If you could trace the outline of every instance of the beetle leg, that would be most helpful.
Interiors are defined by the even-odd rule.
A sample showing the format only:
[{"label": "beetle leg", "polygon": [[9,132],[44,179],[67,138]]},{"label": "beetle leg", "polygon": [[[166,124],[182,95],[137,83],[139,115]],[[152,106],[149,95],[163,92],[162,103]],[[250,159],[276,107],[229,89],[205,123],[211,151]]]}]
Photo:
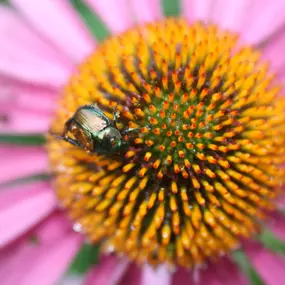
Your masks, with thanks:
[{"label": "beetle leg", "polygon": [[67,134],[70,128],[70,126],[72,122],[73,118],[71,118],[67,121],[66,122],[64,128],[63,137],[67,137],[66,138],[68,137]]},{"label": "beetle leg", "polygon": [[130,128],[125,130],[124,130],[120,133],[123,135],[124,135],[131,132],[140,132],[141,129],[139,128]]},{"label": "beetle leg", "polygon": [[80,147],[84,149],[86,148],[78,142],[73,139],[69,137],[64,137],[64,139],[62,140],[64,140],[75,146]]},{"label": "beetle leg", "polygon": [[54,133],[50,132],[51,135],[58,139],[68,142],[73,145],[76,146],[84,148],[82,145],[73,139],[67,136],[58,135]]},{"label": "beetle leg", "polygon": [[116,126],[117,120],[120,116],[120,112],[117,110],[118,102],[114,108],[113,119],[113,121],[115,126]]},{"label": "beetle leg", "polygon": [[85,149],[84,145],[83,145],[75,140],[69,137],[67,134],[69,132],[71,124],[73,120],[73,118],[70,118],[65,124],[64,131],[62,137],[63,135],[63,140],[64,140],[70,143],[75,146],[81,147],[81,148]]},{"label": "beetle leg", "polygon": [[[130,128],[125,130],[124,130],[120,133],[123,135],[124,135],[131,132],[140,132],[141,130],[141,128]],[[148,128],[150,131],[152,129],[151,126],[147,125],[146,128]]]}]

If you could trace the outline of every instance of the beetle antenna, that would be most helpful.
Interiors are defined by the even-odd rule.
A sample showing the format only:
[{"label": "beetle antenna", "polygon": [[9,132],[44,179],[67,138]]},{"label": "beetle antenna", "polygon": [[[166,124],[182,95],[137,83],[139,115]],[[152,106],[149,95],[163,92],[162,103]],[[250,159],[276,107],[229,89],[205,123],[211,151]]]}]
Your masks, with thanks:
[{"label": "beetle antenna", "polygon": [[49,132],[52,136],[56,138],[61,140],[65,140],[65,137],[61,135],[56,134],[52,132]]},{"label": "beetle antenna", "polygon": [[116,126],[117,120],[120,116],[120,113],[117,108],[118,106],[118,102],[114,108],[113,121],[115,126]]},{"label": "beetle antenna", "polygon": [[50,132],[51,135],[58,139],[68,142],[73,145],[79,147],[84,148],[84,146],[83,146],[79,143],[73,139],[69,137],[65,137],[61,135],[60,135]]}]

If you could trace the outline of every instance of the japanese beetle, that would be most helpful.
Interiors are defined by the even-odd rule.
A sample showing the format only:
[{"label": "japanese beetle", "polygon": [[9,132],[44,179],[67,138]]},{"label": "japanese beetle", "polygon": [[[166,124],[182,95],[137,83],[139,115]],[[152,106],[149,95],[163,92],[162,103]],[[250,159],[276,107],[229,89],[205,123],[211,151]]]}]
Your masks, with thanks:
[{"label": "japanese beetle", "polygon": [[[51,134],[59,139],[66,141],[75,146],[81,147],[90,153],[94,153],[100,155],[113,154],[119,152],[125,143],[123,140],[123,135],[133,131],[139,131],[139,129],[128,129],[121,131],[116,127],[116,121],[119,113],[115,110],[113,120],[111,120],[94,104],[89,105],[85,105],[79,108],[70,119],[66,121],[63,134],[61,135]],[[74,138],[72,138],[67,134],[70,132]]]}]

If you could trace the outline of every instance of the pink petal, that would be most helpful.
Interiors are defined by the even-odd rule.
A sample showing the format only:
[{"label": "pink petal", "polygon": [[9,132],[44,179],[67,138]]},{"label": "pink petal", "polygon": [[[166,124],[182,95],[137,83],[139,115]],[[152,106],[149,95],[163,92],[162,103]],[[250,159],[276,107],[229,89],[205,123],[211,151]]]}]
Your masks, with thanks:
[{"label": "pink petal", "polygon": [[82,276],[83,275],[68,274],[64,274],[60,279],[57,285],[80,285],[84,284],[82,283],[84,279],[84,275]]},{"label": "pink petal", "polygon": [[127,0],[86,0],[95,11],[98,15],[105,23],[108,26],[112,33],[119,33],[123,32],[132,25],[135,20],[131,13],[129,4]]},{"label": "pink petal", "polygon": [[[26,110],[26,108],[22,106],[20,107],[16,104],[13,106],[7,104],[0,107],[1,116],[4,119],[0,120],[0,133],[16,133],[20,134],[34,133],[42,134],[47,132],[52,118],[51,115],[45,114],[44,112],[40,113],[39,110]],[[24,99],[23,97],[20,99]]]},{"label": "pink petal", "polygon": [[87,277],[84,283],[84,285],[110,285],[117,284],[120,279],[128,268],[128,261],[126,260],[119,259],[113,256],[104,256],[98,265],[88,273]]},{"label": "pink petal", "polygon": [[285,19],[284,15],[285,11],[285,1],[281,0],[270,0],[272,1],[264,0],[251,0],[251,2],[247,12],[245,15],[246,22],[245,20],[242,31],[242,35],[245,40],[250,43],[258,43],[264,40],[273,33],[285,23]]},{"label": "pink petal", "polygon": [[285,26],[284,29],[271,41],[267,44],[263,50],[264,56],[264,58],[270,62],[270,65],[274,71],[279,71],[280,73],[285,72],[285,59],[284,55],[285,45]]},{"label": "pink petal", "polygon": [[41,224],[37,227],[34,231],[35,236],[40,240],[40,242],[45,244],[57,242],[61,237],[68,233],[72,233],[73,231],[71,221],[66,217],[66,213],[64,212],[56,211],[56,212],[52,214]]},{"label": "pink petal", "polygon": [[29,0],[11,0],[11,2],[27,19],[40,34],[44,38],[51,41],[56,47],[67,55],[76,62],[80,61],[88,55],[94,48],[95,44],[91,37],[87,32],[87,30],[79,19],[68,0],[54,1],[47,0],[35,1],[31,4]]},{"label": "pink petal", "polygon": [[46,242],[39,240],[39,244],[34,245],[26,241],[19,243],[7,252],[3,253],[0,261],[1,267],[0,273],[1,277],[1,284],[6,285],[12,285],[16,284],[27,285],[35,284],[40,285],[46,285],[55,284],[64,273],[81,245],[82,240],[80,236],[74,233],[66,233],[52,242]]},{"label": "pink petal", "polygon": [[236,265],[231,262],[226,258],[221,257],[221,259],[215,263],[206,265],[200,268],[197,268],[193,270],[188,271],[180,268],[174,273],[172,285],[188,284],[203,285],[220,285],[224,284],[239,285],[249,285],[248,281],[238,269]]},{"label": "pink petal", "polygon": [[[50,214],[55,208],[57,204],[56,198],[52,192],[49,188],[45,188],[45,190],[39,189],[39,193],[36,193],[32,196],[20,200],[16,199],[14,203],[11,203],[9,207],[0,208],[0,248],[13,240],[33,226]],[[6,194],[1,193],[1,196]]]},{"label": "pink petal", "polygon": [[[47,189],[49,189],[49,183],[43,182],[38,182],[36,183],[31,183],[6,187],[1,187],[0,196],[0,211],[1,211],[23,201],[23,200],[27,200],[36,195],[42,193],[46,193]],[[0,149],[0,155],[2,154],[1,151],[3,149]]]},{"label": "pink petal", "polygon": [[47,131],[56,101],[57,91],[52,89],[36,87],[26,84],[22,84],[14,80],[9,80],[6,78],[0,78],[1,89],[0,90],[0,112],[2,120],[0,118],[0,132],[4,132],[9,133],[13,132],[22,133],[42,133]]},{"label": "pink petal", "polygon": [[162,14],[160,6],[160,1],[158,0],[132,0],[128,3],[130,3],[130,9],[134,15],[134,20],[136,23],[149,22],[155,21],[161,18],[162,18]]},{"label": "pink petal", "polygon": [[26,84],[22,84],[14,80],[9,80],[5,78],[0,78],[0,82],[1,86],[0,93],[0,111],[6,111],[7,112],[12,110],[16,107],[24,111],[29,111],[41,114],[50,116],[54,110],[58,94],[60,91],[56,89],[41,88],[37,86],[36,87]]},{"label": "pink petal", "polygon": [[1,55],[0,60],[0,72],[7,76],[11,76],[35,84],[43,84],[49,86],[60,86],[65,82],[70,73],[72,66],[70,62],[65,60],[61,57],[36,35],[13,10],[0,6],[0,18],[1,16],[0,29]]},{"label": "pink petal", "polygon": [[242,29],[243,23],[245,21],[246,11],[249,9],[251,0],[230,0],[232,1],[224,0],[215,0],[212,9],[210,17],[212,21],[220,26],[220,27],[238,32]]},{"label": "pink petal", "polygon": [[230,1],[226,0],[182,0],[182,10],[185,17],[192,22],[197,20],[201,20],[205,22],[213,22],[224,28],[226,28],[237,32],[241,32],[243,40],[249,43],[258,43],[260,42],[273,33],[285,23],[284,13],[285,11],[285,2],[282,0],[275,0],[271,1],[263,0],[234,0]]},{"label": "pink petal", "polygon": [[15,179],[44,172],[48,167],[47,156],[43,149],[35,147],[36,148],[28,147],[0,147],[1,160],[1,164],[6,166],[0,173],[0,184]]},{"label": "pink petal", "polygon": [[171,285],[178,285],[182,284],[189,285],[193,283],[193,272],[187,270],[182,268],[178,268],[174,274],[173,273],[172,281]]},{"label": "pink petal", "polygon": [[212,0],[182,0],[182,11],[184,16],[191,22],[198,21],[196,20],[201,20],[207,22],[209,19],[213,2]]},{"label": "pink petal", "polygon": [[205,270],[206,271],[201,270],[200,275],[200,284],[203,285],[211,284],[212,285],[220,284],[243,285],[247,285],[251,284],[249,282],[244,275],[240,271],[236,264],[232,263],[228,258],[222,258],[216,263],[209,266],[209,268]]},{"label": "pink petal", "polygon": [[[62,211],[56,211],[50,215],[47,219],[45,219],[29,232],[28,232],[15,241],[4,247],[1,252],[3,252],[6,257],[13,256],[17,250],[16,248],[23,246],[28,242],[28,244],[33,243],[33,240],[31,240],[31,237],[35,237],[36,239],[35,243],[40,244],[46,244],[44,245],[55,243],[64,236],[68,234],[73,233],[73,230],[70,222]],[[0,261],[0,267],[2,265]]]},{"label": "pink petal", "polygon": [[[283,90],[282,88],[283,92],[281,95],[285,96],[285,67],[280,71],[280,75],[279,77],[280,81],[283,85]],[[284,204],[285,206],[285,203]]]},{"label": "pink petal", "polygon": [[[279,207],[284,208],[285,206],[285,195],[282,195],[278,200],[278,206],[281,206]],[[282,74],[282,80],[283,78],[282,82],[285,83],[285,71],[284,69],[284,74]],[[285,188],[283,191],[285,192]]]},{"label": "pink petal", "polygon": [[171,272],[163,265],[159,266],[158,268],[154,269],[150,266],[149,265],[145,265],[142,270],[142,280],[141,285],[155,285],[160,284],[167,285],[171,284]]},{"label": "pink petal", "polygon": [[136,285],[140,284],[141,276],[141,269],[133,263],[129,266],[124,275],[120,281],[118,285]]},{"label": "pink petal", "polygon": [[268,250],[263,248],[258,245],[254,245],[246,247],[246,251],[249,257],[250,261],[263,279],[267,285],[278,285],[285,284],[285,260],[281,257],[274,254]]},{"label": "pink petal", "polygon": [[20,110],[14,110],[9,113],[9,115],[8,120],[0,121],[0,133],[46,133],[50,124],[51,117],[47,116],[44,116],[40,114],[35,114]]},{"label": "pink petal", "polygon": [[272,220],[272,222],[268,225],[271,229],[277,236],[279,238],[285,242],[285,216],[281,214],[276,214],[276,215]]},{"label": "pink petal", "polygon": [[70,234],[70,235],[61,240],[57,241],[56,245],[51,248],[46,248],[39,252],[36,258],[34,259],[32,269],[28,272],[23,274],[21,278],[23,285],[37,284],[38,285],[47,285],[54,284],[62,275],[67,269],[73,258],[78,251],[82,242],[82,240],[80,236],[76,234]]}]

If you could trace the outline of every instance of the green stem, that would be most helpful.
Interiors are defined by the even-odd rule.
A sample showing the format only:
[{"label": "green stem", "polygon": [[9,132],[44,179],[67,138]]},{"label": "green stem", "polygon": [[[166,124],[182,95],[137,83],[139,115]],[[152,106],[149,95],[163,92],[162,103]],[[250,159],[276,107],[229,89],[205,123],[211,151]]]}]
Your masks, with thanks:
[{"label": "green stem", "polygon": [[13,134],[1,134],[0,137],[0,144],[4,144],[21,145],[41,145],[45,144],[46,140],[43,134],[27,134],[23,135]]},{"label": "green stem", "polygon": [[[71,0],[71,4],[72,4],[74,8],[82,19],[93,36],[100,42],[102,41],[110,35],[110,31],[108,29],[102,21],[97,15],[93,13],[92,9],[82,0]],[[116,7],[110,7],[110,9],[116,9]]]},{"label": "green stem", "polygon": [[38,173],[40,174],[36,174],[24,177],[19,178],[6,182],[0,184],[0,189],[14,186],[18,184],[24,184],[36,181],[46,181],[50,179],[51,177],[49,174],[45,173]]},{"label": "green stem", "polygon": [[247,276],[252,285],[266,285],[258,273],[252,265],[249,260],[245,253],[240,249],[241,250],[237,250],[232,253],[232,257],[235,262],[243,273]]},{"label": "green stem", "polygon": [[72,274],[81,274],[79,275],[86,273],[89,269],[89,268],[98,263],[99,253],[99,246],[95,246],[91,244],[85,243],[84,243],[76,256],[73,261],[69,269],[69,273]]},{"label": "green stem", "polygon": [[285,255],[285,241],[283,241],[276,236],[271,230],[265,227],[264,227],[262,231],[257,237],[258,241],[265,247],[276,253],[280,254]]},{"label": "green stem", "polygon": [[162,6],[164,13],[165,16],[168,17],[179,17],[181,8],[180,5],[180,0],[162,0]]}]

